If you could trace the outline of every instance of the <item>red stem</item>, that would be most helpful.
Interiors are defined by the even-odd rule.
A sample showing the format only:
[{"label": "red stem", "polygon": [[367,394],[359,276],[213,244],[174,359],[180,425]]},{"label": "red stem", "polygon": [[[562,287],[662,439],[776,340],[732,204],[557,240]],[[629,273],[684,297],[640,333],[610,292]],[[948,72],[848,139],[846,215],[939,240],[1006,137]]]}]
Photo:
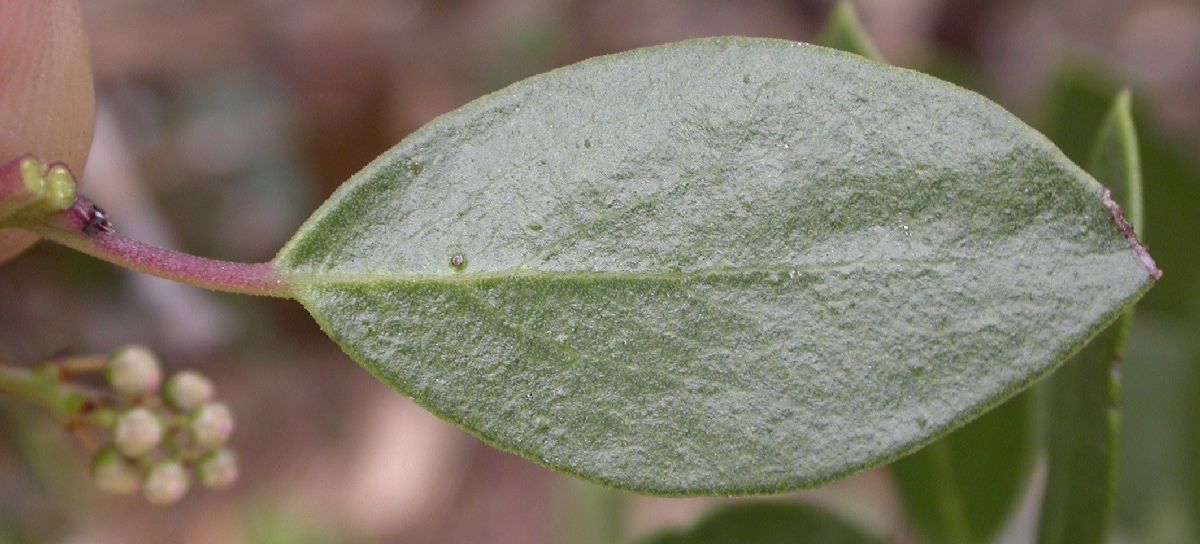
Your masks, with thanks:
[{"label": "red stem", "polygon": [[86,198],[78,197],[72,206],[64,211],[45,216],[35,223],[16,225],[33,231],[50,240],[94,257],[140,272],[216,291],[245,294],[281,297],[290,297],[289,285],[279,277],[273,263],[240,263],[204,258],[150,245],[112,232],[99,209]]}]

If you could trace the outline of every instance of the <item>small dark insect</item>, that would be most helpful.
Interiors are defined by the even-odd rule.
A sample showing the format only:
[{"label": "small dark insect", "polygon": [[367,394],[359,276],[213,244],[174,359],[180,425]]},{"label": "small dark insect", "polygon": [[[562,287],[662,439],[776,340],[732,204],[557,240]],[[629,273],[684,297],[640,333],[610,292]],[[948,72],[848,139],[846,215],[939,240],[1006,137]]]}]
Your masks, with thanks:
[{"label": "small dark insect", "polygon": [[85,234],[92,235],[102,232],[114,232],[114,228],[108,220],[106,215],[103,209],[93,203],[90,210],[86,215],[84,224],[82,229]]}]

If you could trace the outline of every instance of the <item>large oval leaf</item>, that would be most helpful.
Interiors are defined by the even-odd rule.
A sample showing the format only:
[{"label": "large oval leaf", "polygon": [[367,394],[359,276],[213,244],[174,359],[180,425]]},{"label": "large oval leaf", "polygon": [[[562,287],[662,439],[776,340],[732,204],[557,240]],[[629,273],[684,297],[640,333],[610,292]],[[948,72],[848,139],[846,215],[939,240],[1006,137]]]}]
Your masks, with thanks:
[{"label": "large oval leaf", "polygon": [[618,487],[664,494],[753,493],[809,486],[893,459],[975,416],[1051,370],[1150,285],[1157,271],[1143,250],[1123,233],[1099,186],[1044,139],[993,103],[935,79],[827,49],[782,41],[729,38],[685,42],[591,60],[521,82],[434,121],[357,174],[317,212],[277,257],[278,269],[327,333],[368,370],[435,412],[498,446],[558,469]]}]

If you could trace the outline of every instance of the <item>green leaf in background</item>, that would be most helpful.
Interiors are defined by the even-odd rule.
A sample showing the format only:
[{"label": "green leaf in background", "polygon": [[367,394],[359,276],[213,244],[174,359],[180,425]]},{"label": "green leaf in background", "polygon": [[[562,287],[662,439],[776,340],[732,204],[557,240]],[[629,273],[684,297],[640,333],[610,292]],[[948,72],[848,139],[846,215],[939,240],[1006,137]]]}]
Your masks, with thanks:
[{"label": "green leaf in background", "polygon": [[[1111,524],[1116,485],[1119,387],[1117,363],[1123,358],[1133,316],[1131,308],[1053,376],[1046,390],[1047,415],[1046,434],[1048,474],[1039,523],[1039,543],[1098,543],[1106,540]],[[1111,190],[1114,198],[1122,205],[1131,224],[1138,229],[1142,212],[1142,183],[1136,131],[1134,127],[1129,92],[1122,92],[1115,99],[1096,136],[1088,171]]]},{"label": "green leaf in background", "polygon": [[962,544],[991,542],[1011,515],[1027,484],[1032,467],[1035,447],[1033,430],[1037,397],[1031,389],[919,451],[892,464],[890,468],[911,521],[928,542]]},{"label": "green leaf in background", "polygon": [[558,542],[568,542],[572,544],[610,544],[625,541],[625,513],[628,508],[626,493],[580,480],[563,478],[561,496],[555,499],[559,513]]},{"label": "green leaf in background", "polygon": [[[1200,395],[1189,395],[1186,406],[1189,424],[1185,429],[1183,438],[1184,448],[1184,455],[1188,457],[1185,467],[1185,484],[1188,503],[1185,507],[1186,516],[1190,521],[1190,529],[1193,535],[1200,535],[1200,468],[1194,457],[1195,453],[1200,451],[1200,425],[1195,424],[1195,416],[1200,413]],[[1187,387],[1190,392],[1200,391],[1200,351],[1194,355],[1187,381]]]},{"label": "green leaf in background", "polygon": [[931,78],[816,46],[771,40],[724,38],[685,42],[594,59],[520,82],[430,123],[355,176],[321,207],[277,257],[278,270],[330,337],[379,378],[492,444],[568,473],[617,487],[658,494],[756,493],[816,485],[894,459],[994,406],[1053,369],[1150,287],[1157,272],[1142,249],[1124,236],[1102,199],[1102,188],[1042,137],[984,98]]},{"label": "green leaf in background", "polygon": [[1043,109],[1041,127],[1044,133],[1072,160],[1084,166],[1090,160],[1096,137],[1112,106],[1112,98],[1121,88],[1103,72],[1076,65],[1067,65],[1060,69],[1052,82]]},{"label": "green leaf in background", "polygon": [[1196,407],[1199,390],[1200,346],[1194,325],[1180,324],[1149,311],[1139,302],[1133,332],[1129,337],[1127,356],[1121,365],[1121,410],[1118,454],[1120,461],[1113,542],[1178,544],[1200,542],[1200,512],[1194,503],[1188,504],[1185,488],[1188,475],[1196,472],[1196,448],[1187,442],[1200,412]]},{"label": "green leaf in background", "polygon": [[883,57],[865,31],[850,1],[843,0],[836,5],[825,25],[818,43],[824,46],[856,54],[875,61],[883,62]]},{"label": "green leaf in background", "polygon": [[1137,133],[1134,125],[1130,92],[1126,90],[1119,93],[1114,100],[1095,138],[1087,168],[1094,178],[1111,191],[1111,196],[1123,209],[1126,217],[1136,233],[1141,234],[1143,227],[1143,214],[1142,177]]},{"label": "green leaf in background", "polygon": [[[1194,145],[1158,126],[1156,112],[1135,99],[1134,106],[1143,172],[1145,207],[1154,211],[1140,219],[1145,223],[1145,238],[1152,241],[1155,259],[1168,273],[1138,305],[1138,317],[1121,372],[1122,403],[1117,511],[1117,537],[1134,542],[1194,542],[1199,531],[1193,526],[1200,517],[1200,501],[1187,506],[1183,486],[1187,475],[1195,470],[1195,451],[1180,439],[1192,432],[1200,412],[1190,406],[1200,395],[1200,380],[1192,380],[1194,362],[1200,360],[1200,343],[1196,342],[1196,331],[1200,329],[1200,253],[1195,250],[1195,233],[1200,232],[1200,214],[1195,213],[1196,202],[1200,202],[1200,166]],[[1096,67],[1074,63],[1061,69],[1054,78],[1041,127],[1074,161],[1088,161],[1093,139],[1119,87]]]},{"label": "green leaf in background", "polygon": [[643,544],[741,544],[745,543],[764,544],[862,544],[883,542],[833,515],[818,508],[801,503],[800,502],[752,502],[722,507],[707,515],[692,528],[676,532],[663,533],[643,542]]},{"label": "green leaf in background", "polygon": [[[1171,271],[1139,305],[1140,311],[1152,311],[1200,325],[1200,252],[1195,250],[1196,233],[1200,231],[1200,215],[1194,211],[1200,199],[1200,164],[1194,146],[1147,122],[1156,118],[1155,112],[1134,102],[1134,113],[1139,120],[1138,133],[1143,173],[1145,206],[1156,212],[1140,219],[1145,223],[1145,232],[1137,231],[1144,239],[1153,240],[1154,257],[1162,269]],[[1072,160],[1080,164],[1087,164],[1097,132],[1120,86],[1099,69],[1080,64],[1064,66],[1054,77],[1039,127]]]}]

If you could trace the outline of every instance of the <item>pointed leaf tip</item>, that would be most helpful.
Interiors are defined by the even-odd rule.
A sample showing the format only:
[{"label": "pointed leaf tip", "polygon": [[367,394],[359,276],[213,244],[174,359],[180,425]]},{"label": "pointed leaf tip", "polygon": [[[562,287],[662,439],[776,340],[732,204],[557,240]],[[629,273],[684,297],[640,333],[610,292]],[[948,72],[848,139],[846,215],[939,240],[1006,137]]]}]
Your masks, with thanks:
[{"label": "pointed leaf tip", "polygon": [[[1119,363],[1124,357],[1133,317],[1132,305],[1109,327],[1069,361],[1054,375],[1045,391],[1050,411],[1046,423],[1047,477],[1038,527],[1040,544],[1106,541],[1110,529],[1115,498],[1119,425]],[[1088,167],[1089,172],[1104,185],[1103,201],[1155,280],[1162,276],[1145,248],[1137,240],[1134,226],[1142,215],[1142,173],[1129,91],[1118,92],[1095,137]]]},{"label": "pointed leaf tip", "polygon": [[1097,132],[1091,149],[1088,170],[1106,189],[1103,195],[1103,203],[1108,207],[1119,227],[1133,246],[1152,277],[1157,281],[1163,275],[1144,245],[1139,241],[1138,234],[1143,232],[1143,185],[1140,154],[1136,128],[1133,118],[1131,92],[1126,88],[1116,94],[1108,111]]}]

